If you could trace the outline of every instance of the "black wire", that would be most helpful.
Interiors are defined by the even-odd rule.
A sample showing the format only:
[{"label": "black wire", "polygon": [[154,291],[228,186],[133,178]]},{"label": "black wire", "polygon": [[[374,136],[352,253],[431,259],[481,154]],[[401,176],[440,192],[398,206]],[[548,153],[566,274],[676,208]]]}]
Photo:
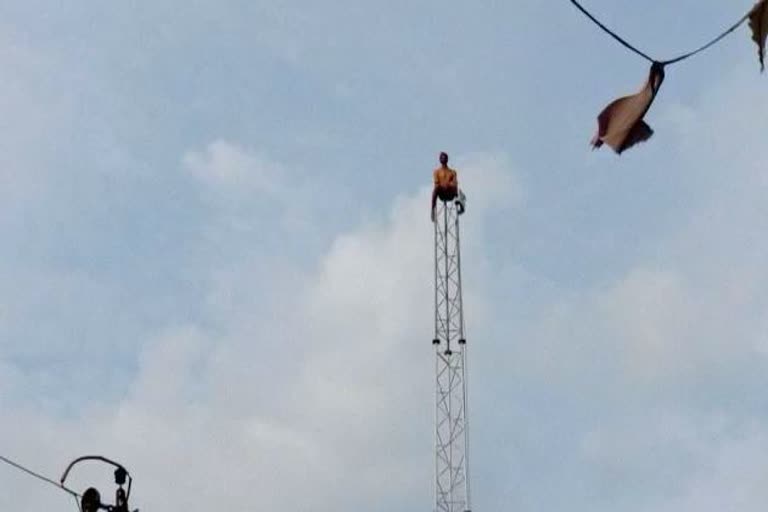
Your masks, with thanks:
[{"label": "black wire", "polygon": [[[701,47],[672,59],[660,62],[664,66],[677,63],[687,59],[711,47],[735,30],[749,18],[749,13],[747,13],[734,24],[718,36]],[[576,0],[570,0],[581,12],[600,28],[611,36],[621,44],[631,51],[653,63],[655,60],[633,46],[607,27],[602,23]]]},{"label": "black wire", "polygon": [[655,61],[652,58],[629,43],[602,23],[587,10],[576,0],[570,0],[577,8],[595,24],[628,49],[652,63]]},{"label": "black wire", "polygon": [[39,474],[1,455],[0,456],[0,461],[5,463],[33,477],[51,485],[73,496],[77,501],[82,496],[58,483],[53,480]]},{"label": "black wire", "polygon": [[74,499],[79,512],[82,512],[82,508],[81,503],[77,496],[73,496]]},{"label": "black wire", "polygon": [[662,62],[665,65],[677,63],[693,56],[709,48],[721,40],[742,25],[749,17],[750,13],[747,13],[734,24],[718,36],[709,42],[695,50],[692,51],[675,58]]}]

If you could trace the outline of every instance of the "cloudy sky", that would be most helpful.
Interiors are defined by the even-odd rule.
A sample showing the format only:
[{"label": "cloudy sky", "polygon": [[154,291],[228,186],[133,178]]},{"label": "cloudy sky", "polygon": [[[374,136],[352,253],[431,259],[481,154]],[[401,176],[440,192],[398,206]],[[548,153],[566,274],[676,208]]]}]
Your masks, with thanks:
[{"label": "cloudy sky", "polygon": [[[648,67],[595,30],[566,0],[373,2],[345,0],[135,2],[4,0],[0,13],[0,453],[55,478],[75,456],[95,452],[121,460],[136,477],[133,505],[145,510],[424,511],[432,509],[433,452],[432,243],[428,206],[430,174],[440,150],[449,151],[470,202],[463,223],[465,300],[470,356],[473,510],[680,512],[762,511],[768,498],[768,175],[765,134],[768,129],[768,78],[760,75],[754,46],[745,27],[705,55],[672,68],[648,120],[657,132],[651,141],[622,155],[588,150],[597,112],[613,97],[639,89]],[[698,45],[750,8],[751,2],[589,0],[588,5],[647,52],[665,59]],[[68,497],[2,465],[0,472],[0,510],[75,510]],[[97,483],[104,494],[111,493],[109,469],[90,466],[73,475],[75,488]]]}]

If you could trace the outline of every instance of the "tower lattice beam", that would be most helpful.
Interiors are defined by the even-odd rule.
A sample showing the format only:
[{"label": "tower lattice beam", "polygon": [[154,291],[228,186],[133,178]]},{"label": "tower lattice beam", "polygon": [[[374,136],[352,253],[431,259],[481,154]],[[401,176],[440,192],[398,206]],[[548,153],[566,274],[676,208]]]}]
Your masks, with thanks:
[{"label": "tower lattice beam", "polygon": [[463,212],[455,202],[444,202],[440,201],[435,212],[434,234],[435,266],[435,335],[433,341],[435,351],[436,411],[435,422],[435,512],[470,512],[469,457],[469,437],[467,411],[467,372],[462,293],[459,218]]}]

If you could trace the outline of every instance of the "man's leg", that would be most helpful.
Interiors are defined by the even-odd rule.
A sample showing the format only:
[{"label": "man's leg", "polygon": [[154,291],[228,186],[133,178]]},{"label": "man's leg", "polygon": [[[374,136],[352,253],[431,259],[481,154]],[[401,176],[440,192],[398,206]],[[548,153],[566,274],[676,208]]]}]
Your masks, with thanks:
[{"label": "man's leg", "polygon": [[438,196],[438,190],[436,186],[433,190],[431,202],[431,212],[430,217],[432,222],[435,222],[435,211],[436,203]]},{"label": "man's leg", "polygon": [[456,200],[457,209],[459,215],[463,214],[465,211],[465,201],[466,199],[464,194],[460,189],[458,192],[458,196]]}]

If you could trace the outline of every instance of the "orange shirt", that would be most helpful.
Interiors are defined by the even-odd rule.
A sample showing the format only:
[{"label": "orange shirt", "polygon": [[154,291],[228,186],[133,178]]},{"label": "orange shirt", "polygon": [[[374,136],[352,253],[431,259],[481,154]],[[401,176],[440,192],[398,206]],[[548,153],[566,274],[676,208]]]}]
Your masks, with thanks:
[{"label": "orange shirt", "polygon": [[444,188],[451,187],[457,187],[458,185],[457,175],[456,171],[450,168],[446,167],[439,167],[433,171],[434,186]]}]

